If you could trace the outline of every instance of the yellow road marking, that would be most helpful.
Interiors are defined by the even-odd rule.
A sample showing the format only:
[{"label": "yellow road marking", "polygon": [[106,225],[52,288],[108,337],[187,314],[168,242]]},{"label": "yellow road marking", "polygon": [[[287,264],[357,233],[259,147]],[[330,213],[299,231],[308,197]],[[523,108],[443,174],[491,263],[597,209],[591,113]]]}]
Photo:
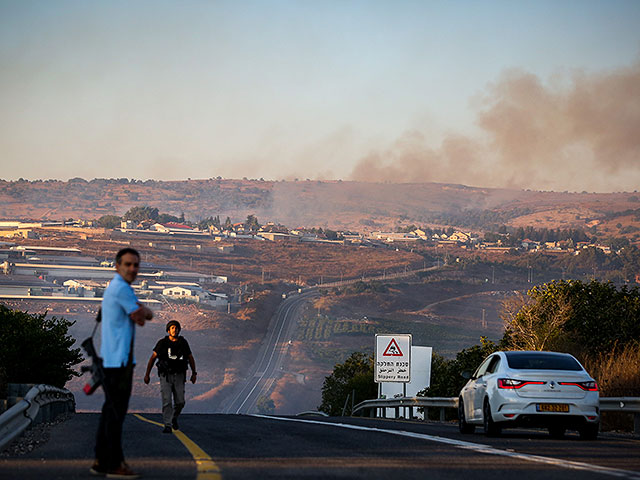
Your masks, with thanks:
[{"label": "yellow road marking", "polygon": [[[220,469],[210,456],[180,430],[174,430],[172,433],[180,440],[190,453],[196,463],[197,469],[197,475],[196,480],[222,480],[222,477]],[[138,414],[134,414],[134,416],[143,421],[156,425],[160,427],[164,427],[164,425],[146,418]]]}]

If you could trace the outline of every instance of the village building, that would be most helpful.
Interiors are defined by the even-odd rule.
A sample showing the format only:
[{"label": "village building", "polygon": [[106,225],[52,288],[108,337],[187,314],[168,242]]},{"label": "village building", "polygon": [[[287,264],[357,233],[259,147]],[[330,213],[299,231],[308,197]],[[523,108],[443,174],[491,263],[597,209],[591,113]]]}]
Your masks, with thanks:
[{"label": "village building", "polygon": [[176,285],[166,288],[162,290],[162,296],[176,300],[185,300],[209,305],[215,307],[226,307],[228,303],[228,299],[226,294],[214,293],[204,290],[200,287]]},{"label": "village building", "polygon": [[101,294],[105,287],[105,284],[89,280],[82,280],[84,281],[70,279],[62,283],[66,288],[66,296],[91,297],[102,296],[97,293]]},{"label": "village building", "polygon": [[163,233],[189,233],[200,232],[192,227],[187,225],[173,222],[168,222],[166,223],[156,223],[151,226],[151,229]]}]

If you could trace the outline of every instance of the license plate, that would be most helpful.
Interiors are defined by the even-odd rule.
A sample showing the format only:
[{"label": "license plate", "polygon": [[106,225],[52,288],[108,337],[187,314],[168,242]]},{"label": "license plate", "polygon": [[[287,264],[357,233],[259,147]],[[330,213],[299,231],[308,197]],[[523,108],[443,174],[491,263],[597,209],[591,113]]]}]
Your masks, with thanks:
[{"label": "license plate", "polygon": [[570,405],[566,404],[541,403],[543,404],[536,404],[536,411],[541,412],[569,412],[569,406]]}]

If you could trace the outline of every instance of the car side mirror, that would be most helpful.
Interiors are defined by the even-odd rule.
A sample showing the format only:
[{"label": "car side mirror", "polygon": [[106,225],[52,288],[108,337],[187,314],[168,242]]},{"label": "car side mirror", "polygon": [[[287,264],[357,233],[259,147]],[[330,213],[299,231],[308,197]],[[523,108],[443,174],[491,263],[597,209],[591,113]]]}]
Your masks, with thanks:
[{"label": "car side mirror", "polygon": [[471,378],[472,376],[471,372],[467,371],[462,371],[461,374],[462,377],[467,380]]}]

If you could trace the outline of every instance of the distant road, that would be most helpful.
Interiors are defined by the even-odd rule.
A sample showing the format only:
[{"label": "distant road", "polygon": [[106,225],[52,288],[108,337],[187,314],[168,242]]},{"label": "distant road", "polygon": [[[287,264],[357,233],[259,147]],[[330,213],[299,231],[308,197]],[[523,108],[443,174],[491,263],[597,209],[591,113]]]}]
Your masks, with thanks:
[{"label": "distant road", "polygon": [[345,286],[361,281],[387,281],[405,277],[421,272],[435,270],[440,267],[432,267],[379,276],[366,277],[316,285],[302,289],[301,293],[291,291],[278,307],[270,322],[267,333],[248,376],[239,381],[228,398],[222,402],[221,413],[257,413],[256,405],[260,397],[268,397],[274,383],[282,374],[281,369],[282,361],[286,354],[298,320],[305,303],[311,299],[320,296],[319,289]]},{"label": "distant road", "polygon": [[318,288],[339,287],[353,284],[359,282],[384,281],[388,281],[400,278],[404,278],[422,272],[433,271],[442,268],[442,266],[433,266],[431,267],[426,267],[421,269],[407,270],[403,272],[392,273],[375,276],[371,276],[345,280],[334,282],[317,284],[312,287],[307,287],[307,289],[312,288]]},{"label": "distant road", "polygon": [[300,312],[308,300],[320,295],[315,289],[302,293],[291,294],[281,302],[271,320],[256,361],[250,370],[249,376],[239,382],[233,391],[228,401],[222,403],[222,413],[251,413],[255,412],[256,403],[261,396],[268,396],[273,384],[281,375],[281,366],[282,360],[286,354],[295,329]]}]

